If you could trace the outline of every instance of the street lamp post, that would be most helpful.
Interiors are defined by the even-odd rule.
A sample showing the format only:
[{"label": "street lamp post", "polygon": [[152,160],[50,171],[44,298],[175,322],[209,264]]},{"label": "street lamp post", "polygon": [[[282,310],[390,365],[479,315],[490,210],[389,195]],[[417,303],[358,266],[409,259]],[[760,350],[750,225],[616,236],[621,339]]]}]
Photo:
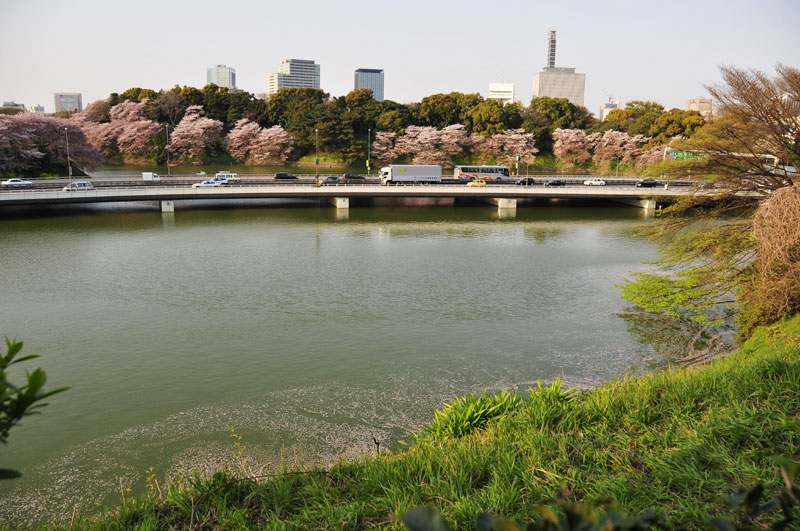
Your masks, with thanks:
[{"label": "street lamp post", "polygon": [[318,145],[318,129],[315,128],[315,177],[318,182],[319,176],[319,168]]},{"label": "street lamp post", "polygon": [[366,162],[367,170],[367,177],[369,177],[370,173],[370,161],[371,143],[370,145],[371,139],[371,128],[368,128],[368,143],[367,158]]},{"label": "street lamp post", "polygon": [[68,128],[64,126],[65,133],[66,145],[66,149],[68,168],[68,173],[69,179],[71,182],[72,178],[71,162],[70,158],[69,149],[68,132]]},{"label": "street lamp post", "polygon": [[171,170],[170,166],[169,153],[169,126],[165,124],[166,136],[166,154],[167,160],[168,178],[171,174],[170,172]]}]

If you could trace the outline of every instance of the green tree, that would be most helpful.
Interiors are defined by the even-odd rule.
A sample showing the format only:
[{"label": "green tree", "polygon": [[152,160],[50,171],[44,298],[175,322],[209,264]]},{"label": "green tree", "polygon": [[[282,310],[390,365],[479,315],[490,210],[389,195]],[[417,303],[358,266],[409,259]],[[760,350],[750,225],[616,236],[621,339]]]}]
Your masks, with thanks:
[{"label": "green tree", "polygon": [[151,89],[144,89],[139,87],[135,87],[125,91],[119,95],[119,101],[129,101],[140,102],[146,100],[150,100],[154,99],[158,96],[157,92]]},{"label": "green tree", "polygon": [[27,374],[27,380],[24,384],[18,385],[12,384],[8,378],[8,370],[11,365],[38,358],[38,355],[29,355],[17,358],[23,347],[23,343],[9,340],[6,336],[6,354],[0,357],[0,443],[6,444],[11,428],[18,424],[24,417],[39,413],[39,409],[47,405],[41,401],[70,388],[64,387],[49,391],[45,391],[46,373],[39,367]]},{"label": "green tree", "polygon": [[576,106],[564,98],[553,98],[544,96],[533,99],[530,106],[523,114],[522,128],[529,133],[534,134],[535,144],[541,153],[552,153],[553,139],[552,134],[555,129],[585,129],[593,124],[593,120],[586,108]]},{"label": "green tree", "polygon": [[645,149],[669,143],[671,139],[677,136],[690,137],[705,123],[701,114],[696,111],[685,111],[674,108],[667,112],[663,113],[657,117],[648,131],[646,135],[651,136],[651,140],[646,144]]},{"label": "green tree", "polygon": [[647,310],[706,323],[717,321],[723,306],[735,312],[741,337],[747,337],[754,327],[800,311],[800,151],[800,70],[778,64],[776,77],[772,78],[760,72],[729,67],[721,68],[723,84],[707,88],[719,103],[718,108],[724,118],[705,125],[690,138],[677,144],[679,148],[694,151],[699,158],[677,164],[670,169],[678,175],[702,176],[706,184],[668,208],[645,232],[660,244],[662,252],[657,271],[638,274],[623,287],[623,296]]},{"label": "green tree", "polygon": [[484,136],[492,136],[500,133],[506,130],[505,119],[506,115],[504,112],[503,105],[494,100],[485,100],[468,111],[469,121],[471,125],[472,133]]}]

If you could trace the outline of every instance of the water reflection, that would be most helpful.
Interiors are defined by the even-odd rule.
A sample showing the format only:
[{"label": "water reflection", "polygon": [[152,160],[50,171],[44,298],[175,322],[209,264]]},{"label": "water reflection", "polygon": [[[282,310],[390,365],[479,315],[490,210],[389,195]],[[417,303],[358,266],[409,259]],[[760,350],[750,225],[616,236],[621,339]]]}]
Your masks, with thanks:
[{"label": "water reflection", "polygon": [[648,312],[635,308],[629,308],[618,314],[625,323],[629,332],[636,337],[640,344],[649,348],[643,348],[640,354],[644,362],[651,368],[656,368],[671,364],[682,366],[691,366],[704,363],[714,358],[729,352],[734,348],[734,340],[735,330],[730,322],[717,326],[705,325],[686,319],[680,319]]}]

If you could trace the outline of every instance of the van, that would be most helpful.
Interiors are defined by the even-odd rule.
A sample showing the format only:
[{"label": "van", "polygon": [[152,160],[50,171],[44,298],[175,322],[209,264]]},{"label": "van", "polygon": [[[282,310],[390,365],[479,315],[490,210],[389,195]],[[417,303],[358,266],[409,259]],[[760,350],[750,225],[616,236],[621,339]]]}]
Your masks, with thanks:
[{"label": "van", "polygon": [[67,192],[74,191],[78,191],[93,190],[94,187],[92,183],[87,181],[76,181],[78,182],[73,182],[64,187],[63,190]]},{"label": "van", "polygon": [[152,172],[142,172],[142,180],[145,181],[160,181],[161,179],[160,175],[156,173]]}]

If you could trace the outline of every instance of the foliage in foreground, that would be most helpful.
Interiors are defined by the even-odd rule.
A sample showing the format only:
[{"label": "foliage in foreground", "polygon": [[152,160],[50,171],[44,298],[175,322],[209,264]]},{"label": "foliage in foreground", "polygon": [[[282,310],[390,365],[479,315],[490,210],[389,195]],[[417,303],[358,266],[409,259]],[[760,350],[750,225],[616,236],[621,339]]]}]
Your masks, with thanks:
[{"label": "foliage in foreground", "polygon": [[[274,476],[248,477],[225,471],[208,478],[195,478],[124,502],[121,507],[94,518],[75,517],[78,526],[108,529],[183,528],[354,529],[377,527],[404,529],[400,515],[413,508],[430,504],[451,528],[473,528],[480,513],[499,514],[528,524],[554,492],[569,491],[564,502],[608,507],[606,501],[613,498],[619,511],[636,516],[652,509],[667,526],[702,527],[726,505],[723,497],[737,486],[762,484],[770,496],[781,488],[784,479],[775,471],[775,456],[797,459],[800,447],[800,315],[792,319],[758,331],[738,353],[698,369],[673,369],[637,378],[626,378],[565,400],[562,393],[535,392],[523,398],[517,409],[504,418],[462,437],[419,438],[406,449],[333,465],[328,469],[291,469],[284,465]],[[769,515],[752,516],[756,526],[774,522]]]},{"label": "foliage in foreground", "polygon": [[46,374],[40,367],[26,375],[27,382],[22,385],[13,385],[8,378],[8,368],[12,365],[38,358],[38,355],[29,355],[17,358],[24,344],[15,340],[9,340],[6,336],[5,340],[7,349],[5,355],[0,356],[0,443],[6,443],[11,429],[24,417],[39,413],[38,409],[48,404],[40,402],[55,394],[65,391],[69,387],[62,387],[48,392],[43,389],[46,382]]},{"label": "foliage in foreground", "polygon": [[757,71],[725,67],[721,68],[724,85],[708,88],[718,102],[722,118],[706,126],[679,147],[699,156],[672,168],[671,176],[704,176],[703,185],[665,210],[663,216],[645,229],[645,234],[660,244],[662,253],[657,271],[639,274],[624,288],[623,297],[646,309],[670,315],[680,315],[702,322],[711,321],[721,305],[737,312],[740,335],[745,338],[756,328],[800,311],[800,203],[800,70],[778,64],[775,79]]},{"label": "foliage in foreground", "polygon": [[[538,507],[536,515],[526,521],[482,513],[477,517],[476,527],[477,531],[556,531],[583,530],[587,531],[640,530],[656,528],[669,529],[673,527],[667,524],[661,516],[651,510],[635,516],[629,516],[614,509],[612,502],[598,506],[570,501],[568,490],[558,494]],[[785,482],[785,490],[767,500],[763,500],[765,493],[763,485],[759,484],[749,489],[741,488],[724,500],[735,509],[729,517],[716,516],[708,520],[709,526],[719,531],[730,531],[760,529],[779,531],[789,528],[798,522],[797,509],[800,505],[800,490],[795,482],[800,470],[800,464],[786,461],[780,464],[780,472]],[[410,531],[449,531],[449,527],[437,509],[429,506],[422,506],[401,514],[402,521]],[[768,515],[781,518],[768,526],[759,524],[758,519]]]}]

